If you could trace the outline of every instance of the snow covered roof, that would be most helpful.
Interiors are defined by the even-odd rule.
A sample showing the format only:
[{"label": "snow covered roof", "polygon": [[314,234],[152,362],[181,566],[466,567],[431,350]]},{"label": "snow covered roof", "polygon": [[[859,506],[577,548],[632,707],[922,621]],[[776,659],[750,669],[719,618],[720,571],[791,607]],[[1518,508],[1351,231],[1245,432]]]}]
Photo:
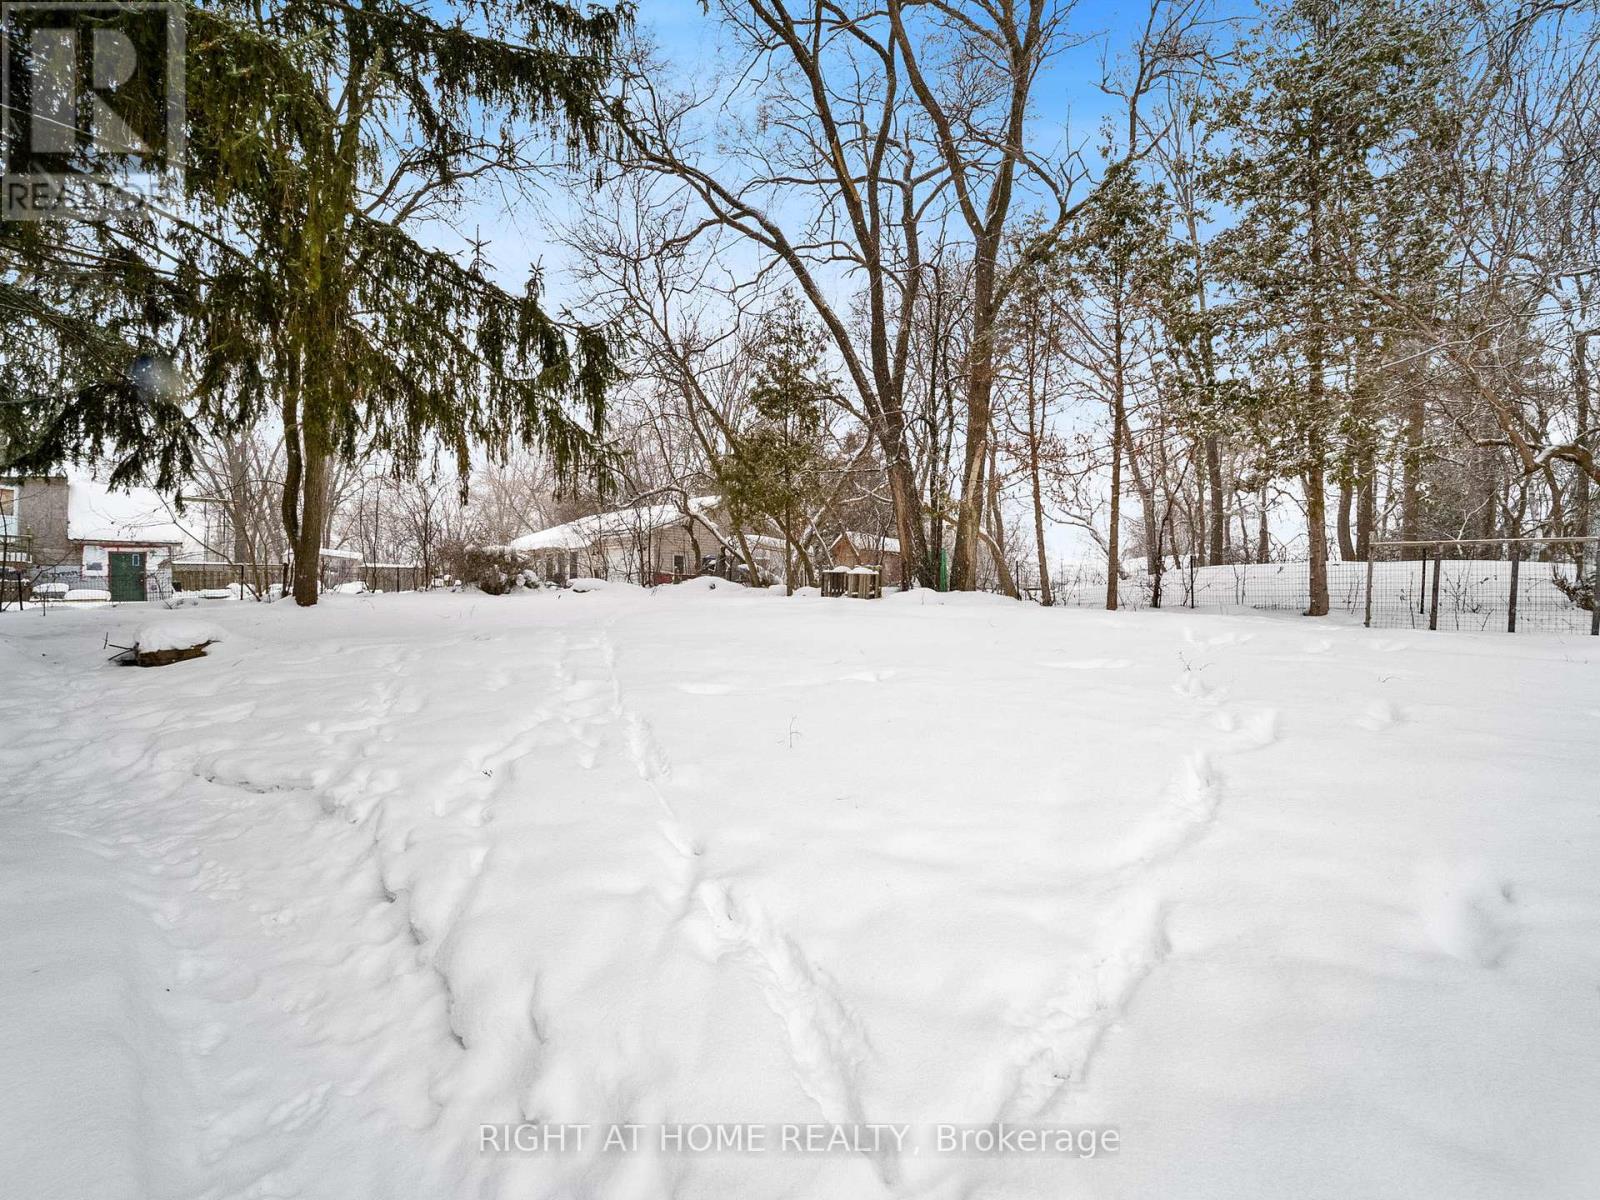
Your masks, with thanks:
[{"label": "snow covered roof", "polygon": [[128,491],[114,490],[95,480],[84,478],[70,478],[68,485],[68,538],[75,541],[98,542],[128,542],[177,545],[194,538],[181,522],[173,506],[158,492],[147,488],[134,488]]},{"label": "snow covered roof", "polygon": [[363,556],[359,551],[329,548],[324,547],[319,550],[319,556],[325,558],[354,561],[360,561]]},{"label": "snow covered roof", "polygon": [[898,554],[900,550],[900,544],[897,538],[886,536],[882,537],[857,531],[846,531],[842,535],[857,550],[865,548],[877,548],[881,546],[882,552]]},{"label": "snow covered roof", "polygon": [[[568,550],[583,549],[608,538],[622,537],[672,526],[685,518],[682,506],[674,501],[621,509],[579,518],[573,521],[519,537],[508,544],[508,549],[518,552],[561,549]],[[721,501],[719,496],[702,496],[689,499],[690,514],[703,517]]]}]

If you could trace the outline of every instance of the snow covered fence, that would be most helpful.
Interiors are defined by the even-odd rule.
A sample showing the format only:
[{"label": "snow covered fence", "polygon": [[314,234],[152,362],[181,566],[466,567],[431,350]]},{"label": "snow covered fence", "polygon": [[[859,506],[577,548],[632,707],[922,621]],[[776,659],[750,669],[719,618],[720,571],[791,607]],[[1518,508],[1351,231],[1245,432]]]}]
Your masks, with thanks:
[{"label": "snow covered fence", "polygon": [[[1305,611],[1309,600],[1309,564],[1304,561],[1169,566],[1157,576],[1132,567],[1118,581],[1118,607],[1123,609],[1182,608],[1227,611]],[[1098,608],[1105,604],[1106,574],[1103,564],[1078,564],[1052,581],[1056,605]],[[1329,563],[1330,603],[1334,611],[1361,616],[1364,607],[1365,563]]]},{"label": "snow covered fence", "polygon": [[1596,570],[1600,563],[1600,538],[1462,540],[1442,543],[1406,542],[1377,543],[1369,566],[1370,602],[1365,584],[1362,590],[1364,620],[1369,626],[1478,631],[1587,633],[1600,636],[1600,606],[1597,602]]},{"label": "snow covered fence", "polygon": [[[1376,543],[1372,561],[1328,563],[1329,610],[1377,627],[1492,632],[1600,633],[1595,604],[1595,570],[1600,561],[1600,539],[1525,539],[1520,541]],[[1185,608],[1218,611],[1304,611],[1310,606],[1309,562],[1294,561],[1169,567],[1159,577],[1136,571],[1119,580],[1118,596],[1120,608]],[[1099,608],[1105,603],[1106,577],[1103,564],[1078,564],[1053,580],[1056,605]]]}]

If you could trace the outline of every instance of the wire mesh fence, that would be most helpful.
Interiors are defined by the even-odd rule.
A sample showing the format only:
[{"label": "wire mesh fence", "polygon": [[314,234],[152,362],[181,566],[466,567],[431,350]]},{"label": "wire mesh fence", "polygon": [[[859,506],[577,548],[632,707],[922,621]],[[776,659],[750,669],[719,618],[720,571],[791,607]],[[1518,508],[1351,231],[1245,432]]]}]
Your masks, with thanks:
[{"label": "wire mesh fence", "polygon": [[0,608],[147,602],[171,600],[175,593],[172,577],[167,570],[129,572],[85,571],[79,566],[51,566],[21,569],[13,568],[0,572]]},{"label": "wire mesh fence", "polygon": [[[1127,565],[1118,580],[1117,598],[1120,609],[1181,608],[1221,611],[1255,610],[1304,611],[1309,607],[1310,589],[1309,564],[1303,561],[1248,563],[1201,566],[1188,559],[1178,564],[1168,564],[1157,574],[1140,565]],[[1105,565],[1084,564],[1065,569],[1052,578],[1053,601],[1056,605],[1102,608],[1107,600]],[[1333,610],[1360,616],[1364,601],[1365,563],[1330,563],[1329,568],[1330,603]]]},{"label": "wire mesh fence", "polygon": [[172,607],[203,601],[258,599],[257,589],[250,584],[247,566],[224,562],[162,562],[158,567],[131,570],[87,569],[80,564],[0,566],[0,608],[65,606],[160,602]]},{"label": "wire mesh fence", "polygon": [[[1375,543],[1370,561],[1328,563],[1329,612],[1359,619],[1371,627],[1475,631],[1600,633],[1600,607],[1596,603],[1596,568],[1600,561],[1600,538],[1548,538]],[[1202,566],[1189,559],[1152,572],[1139,565],[1126,566],[1118,582],[1118,608],[1183,608],[1200,610],[1306,612],[1310,606],[1310,563],[1298,561]],[[1081,563],[1059,570],[1052,579],[1053,603],[1065,606],[1104,608],[1107,596],[1105,564]]]},{"label": "wire mesh fence", "polygon": [[1587,633],[1600,635],[1600,606],[1596,602],[1596,567],[1600,560],[1600,538],[1553,538],[1545,539],[1477,539],[1446,542],[1393,542],[1376,544],[1370,566],[1371,600],[1363,616],[1368,626],[1483,631]]},{"label": "wire mesh fence", "polygon": [[[265,569],[223,560],[161,562],[158,568],[132,571],[85,569],[80,563],[42,566],[15,559],[0,561],[0,612],[6,608],[160,602],[173,606],[224,600],[274,600],[289,583],[292,566],[286,562]],[[431,580],[421,564],[393,563],[365,563],[340,558],[324,562],[324,588],[376,592],[403,592],[427,590]],[[263,588],[256,585],[262,576],[270,581]]]}]

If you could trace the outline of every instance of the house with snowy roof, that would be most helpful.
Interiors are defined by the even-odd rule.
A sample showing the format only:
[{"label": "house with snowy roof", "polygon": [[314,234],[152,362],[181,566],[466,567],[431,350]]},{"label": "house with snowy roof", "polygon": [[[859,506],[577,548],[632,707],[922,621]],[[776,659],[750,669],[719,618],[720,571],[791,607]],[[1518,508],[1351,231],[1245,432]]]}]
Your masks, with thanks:
[{"label": "house with snowy roof", "polygon": [[878,568],[880,578],[886,583],[898,583],[901,577],[901,547],[897,537],[846,530],[836,537],[829,547],[834,564],[848,569],[865,566]]},{"label": "house with snowy roof", "polygon": [[[541,579],[563,584],[570,579],[588,577],[619,579],[648,585],[676,582],[711,570],[739,578],[747,547],[758,582],[778,581],[784,577],[785,539],[769,534],[745,530],[742,539],[727,518],[719,496],[679,497],[656,503],[643,504],[587,516],[516,538],[505,547]],[[845,530],[828,545],[833,564],[844,569],[874,567],[883,583],[899,583],[902,548],[895,537]]]},{"label": "house with snowy roof", "polygon": [[676,498],[586,516],[516,538],[505,547],[544,580],[560,583],[583,577],[614,579],[649,585],[673,582],[700,574],[707,558],[724,560],[736,551],[725,530],[718,496]]},{"label": "house with snowy roof", "polygon": [[152,489],[115,490],[91,478],[53,476],[0,479],[0,565],[35,579],[35,593],[46,587],[69,594],[78,591],[117,601],[137,601],[171,594],[171,564],[217,556],[212,542],[226,543],[220,506],[204,500],[187,501],[181,516],[173,503]]}]

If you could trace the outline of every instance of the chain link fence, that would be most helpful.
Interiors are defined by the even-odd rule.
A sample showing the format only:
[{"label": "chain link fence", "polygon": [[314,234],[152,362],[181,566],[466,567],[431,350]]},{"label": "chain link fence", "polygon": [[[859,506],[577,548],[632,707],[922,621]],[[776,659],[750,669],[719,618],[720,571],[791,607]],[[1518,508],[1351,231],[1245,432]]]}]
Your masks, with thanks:
[{"label": "chain link fence", "polygon": [[0,565],[0,608],[160,602],[170,606],[200,600],[257,599],[257,590],[248,583],[248,567],[232,562],[164,562],[156,568],[130,572],[111,570],[90,571],[77,564],[39,566],[16,563]]},{"label": "chain link fence", "polygon": [[166,569],[114,575],[105,571],[87,572],[76,565],[32,568],[9,568],[0,573],[0,608],[87,604],[133,603],[171,600],[175,593],[172,576]]}]

